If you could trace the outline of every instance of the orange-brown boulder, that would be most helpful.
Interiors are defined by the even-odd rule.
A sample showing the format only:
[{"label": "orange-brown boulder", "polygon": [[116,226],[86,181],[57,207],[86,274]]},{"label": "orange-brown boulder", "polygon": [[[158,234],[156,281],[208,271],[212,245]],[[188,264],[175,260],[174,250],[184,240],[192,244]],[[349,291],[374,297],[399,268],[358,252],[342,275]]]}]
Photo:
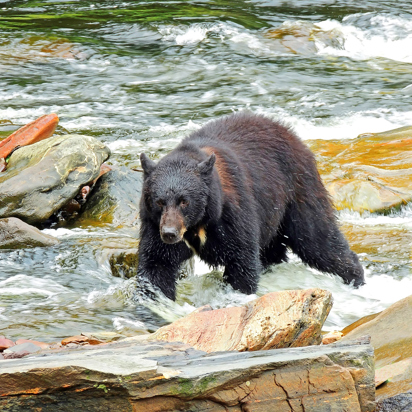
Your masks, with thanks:
[{"label": "orange-brown boulder", "polygon": [[367,211],[373,212],[382,211],[405,204],[412,199],[412,165],[411,161],[412,147],[412,127],[408,126],[380,133],[366,133],[359,135],[356,139],[344,140],[315,140],[307,142],[316,155],[319,171],[337,209],[342,209],[346,208],[360,212]]},{"label": "orange-brown boulder", "polygon": [[189,315],[167,326],[161,328],[152,336],[158,340],[174,342],[178,341],[186,343],[197,349],[208,352],[219,351],[251,351],[291,347],[296,347],[320,344],[321,340],[321,329],[332,306],[332,296],[330,292],[319,289],[310,289],[305,290],[273,292],[263,296],[243,306],[213,310],[208,306],[200,308]]}]

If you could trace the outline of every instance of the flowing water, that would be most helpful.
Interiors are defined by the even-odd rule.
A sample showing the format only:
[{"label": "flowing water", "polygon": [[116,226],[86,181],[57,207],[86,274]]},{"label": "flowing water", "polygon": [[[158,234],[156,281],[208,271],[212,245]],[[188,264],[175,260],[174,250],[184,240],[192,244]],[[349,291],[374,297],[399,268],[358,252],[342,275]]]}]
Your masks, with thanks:
[{"label": "flowing water", "polygon": [[[187,134],[214,118],[240,110],[247,109],[289,122],[303,139],[348,139],[365,132],[378,132],[412,124],[412,19],[410,3],[405,1],[377,1],[338,2],[329,0],[311,1],[155,1],[8,1],[0,0],[0,118],[16,124],[24,124],[46,113],[57,112],[61,125],[70,132],[92,135],[106,143],[112,151],[111,164],[139,167],[138,155],[143,150],[155,156],[163,156]],[[241,304],[253,298],[234,291],[221,281],[220,275],[196,261],[195,275],[179,281],[177,303],[160,298],[159,302],[138,304],[133,300],[134,281],[112,277],[108,263],[98,254],[105,240],[126,241],[127,235],[110,226],[50,229],[46,231],[63,241],[57,247],[28,249],[0,253],[0,333],[12,338],[35,338],[48,341],[86,331],[111,330],[127,334],[152,331],[206,303],[219,307]],[[258,294],[293,288],[322,287],[333,292],[335,304],[324,329],[340,329],[362,316],[377,312],[412,292],[411,256],[412,208],[406,207],[387,215],[340,212],[339,217],[344,231],[365,268],[367,284],[357,290],[343,284],[340,279],[308,269],[293,255],[290,262],[272,268],[262,275]],[[2,124],[3,131],[13,126]]]}]

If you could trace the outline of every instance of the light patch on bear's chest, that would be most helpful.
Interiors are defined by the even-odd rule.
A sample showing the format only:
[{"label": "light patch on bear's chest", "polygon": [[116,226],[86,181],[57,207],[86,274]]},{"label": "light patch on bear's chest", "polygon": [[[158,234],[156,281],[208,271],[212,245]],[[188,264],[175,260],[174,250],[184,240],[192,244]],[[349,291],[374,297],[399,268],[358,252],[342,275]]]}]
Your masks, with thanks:
[{"label": "light patch on bear's chest", "polygon": [[203,246],[206,242],[207,237],[206,236],[206,231],[204,227],[200,227],[198,232],[198,236],[200,240],[200,245]]},{"label": "light patch on bear's chest", "polygon": [[183,239],[186,244],[195,254],[199,254],[201,248],[205,245],[207,238],[206,231],[205,227],[202,226],[195,232],[189,238],[185,237]]}]

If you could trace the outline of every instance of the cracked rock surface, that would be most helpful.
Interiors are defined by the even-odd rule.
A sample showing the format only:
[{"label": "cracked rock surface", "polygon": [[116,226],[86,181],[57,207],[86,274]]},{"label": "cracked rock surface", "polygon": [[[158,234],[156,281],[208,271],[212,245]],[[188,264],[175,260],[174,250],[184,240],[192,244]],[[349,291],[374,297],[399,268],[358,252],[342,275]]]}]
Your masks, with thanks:
[{"label": "cracked rock surface", "polygon": [[141,340],[120,342],[82,349],[44,352],[21,359],[2,360],[0,374],[0,410],[5,411],[35,410],[39,412],[86,410],[91,412],[105,410],[138,412],[183,411],[206,411],[210,412],[231,411],[323,412],[329,411],[372,412],[374,408],[374,382],[373,349],[369,344],[352,343],[248,352],[223,352],[208,354],[181,343],[149,342]]}]

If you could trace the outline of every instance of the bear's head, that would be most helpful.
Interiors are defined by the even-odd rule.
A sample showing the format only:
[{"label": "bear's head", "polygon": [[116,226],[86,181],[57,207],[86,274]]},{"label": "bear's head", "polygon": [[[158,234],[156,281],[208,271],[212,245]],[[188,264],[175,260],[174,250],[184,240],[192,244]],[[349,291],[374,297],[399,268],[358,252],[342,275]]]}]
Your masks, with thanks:
[{"label": "bear's head", "polygon": [[204,160],[199,162],[192,158],[172,152],[156,163],[151,160],[142,152],[140,158],[144,174],[144,178],[142,202],[145,210],[150,218],[158,225],[162,241],[169,244],[173,244],[182,241],[184,233],[201,222],[208,213],[211,201],[211,197],[213,168],[216,158],[213,153]]}]

